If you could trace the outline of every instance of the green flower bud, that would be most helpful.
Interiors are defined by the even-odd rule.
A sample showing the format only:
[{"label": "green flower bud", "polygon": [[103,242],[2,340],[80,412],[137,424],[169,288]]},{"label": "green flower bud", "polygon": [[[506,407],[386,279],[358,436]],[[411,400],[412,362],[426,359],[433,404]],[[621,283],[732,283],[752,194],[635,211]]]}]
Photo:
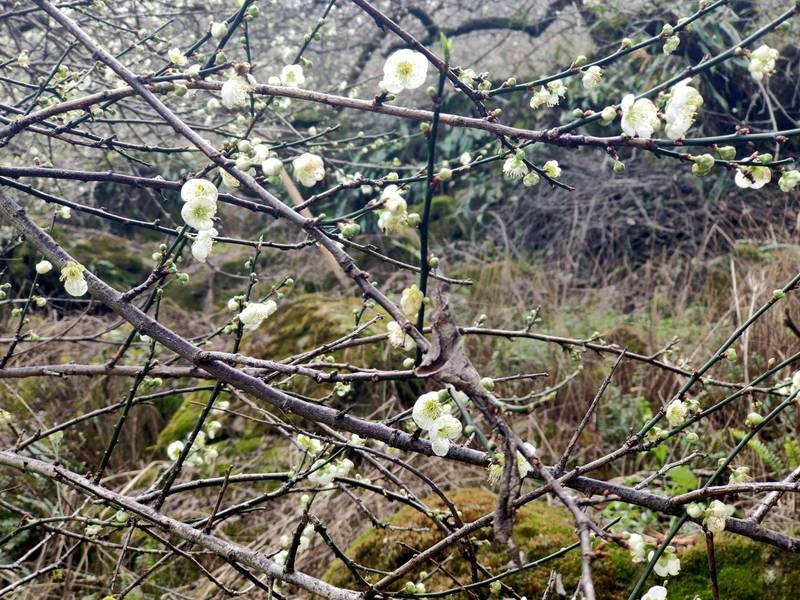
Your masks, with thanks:
[{"label": "green flower bud", "polygon": [[618,160],[617,159],[614,163],[613,168],[614,172],[618,174],[622,174],[625,170],[625,164]]},{"label": "green flower bud", "polygon": [[622,39],[621,43],[621,47],[626,49],[631,47],[633,45],[633,41],[629,38],[628,39],[627,37]]},{"label": "green flower bud", "polygon": [[448,182],[452,180],[453,174],[452,170],[444,166],[438,173],[439,179],[443,182]]},{"label": "green flower bud", "polygon": [[710,154],[704,154],[702,155],[691,157],[694,163],[692,166],[692,173],[698,176],[704,176],[710,173],[715,164],[715,158]]},{"label": "green flower bud", "polygon": [[414,582],[410,581],[407,581],[404,587],[406,593],[409,594],[415,594],[416,592],[416,586]]},{"label": "green flower bud", "polygon": [[434,269],[438,268],[440,261],[438,257],[434,256],[430,258],[429,262],[429,266]]},{"label": "green flower bud", "polygon": [[737,358],[737,354],[735,349],[734,348],[730,348],[726,351],[725,356],[726,360],[730,362],[735,362]]},{"label": "green flower bud", "polygon": [[764,153],[757,156],[757,160],[762,163],[769,163],[773,161],[773,155],[770,153]]},{"label": "green flower bud", "polygon": [[185,96],[188,92],[188,87],[183,84],[179,83],[175,83],[174,86],[174,94],[179,97],[181,97]]},{"label": "green flower bud", "polygon": [[745,420],[745,424],[749,427],[755,427],[762,423],[764,419],[762,415],[756,412],[750,412],[747,416]]},{"label": "green flower bud", "polygon": [[405,369],[410,369],[414,367],[414,363],[415,363],[414,359],[413,359],[409,357],[404,360],[402,364]]},{"label": "green flower bud", "polygon": [[726,160],[731,160],[735,159],[736,155],[736,148],[732,146],[725,146],[719,147],[716,150],[721,159]]},{"label": "green flower bud", "polygon": [[572,116],[577,119],[583,117],[583,110],[579,108],[575,108],[572,112]]},{"label": "green flower bud", "polygon": [[577,67],[581,67],[585,65],[588,61],[587,57],[584,55],[579,55],[572,64]]},{"label": "green flower bud", "polygon": [[487,377],[483,377],[480,381],[481,386],[488,391],[490,391],[494,390],[495,386],[494,382],[491,378]]},{"label": "green flower bud", "polygon": [[777,299],[781,299],[785,297],[786,293],[781,289],[776,289],[772,291],[773,298]]},{"label": "green flower bud", "polygon": [[664,24],[662,28],[661,35],[665,37],[668,37],[674,34],[674,28],[669,24]]},{"label": "green flower bud", "polygon": [[504,85],[507,87],[512,87],[516,85],[517,85],[517,79],[514,77],[510,77],[505,81]]},{"label": "green flower bud", "polygon": [[417,213],[409,213],[407,217],[407,222],[410,226],[414,227],[418,226],[421,222],[421,216]]}]

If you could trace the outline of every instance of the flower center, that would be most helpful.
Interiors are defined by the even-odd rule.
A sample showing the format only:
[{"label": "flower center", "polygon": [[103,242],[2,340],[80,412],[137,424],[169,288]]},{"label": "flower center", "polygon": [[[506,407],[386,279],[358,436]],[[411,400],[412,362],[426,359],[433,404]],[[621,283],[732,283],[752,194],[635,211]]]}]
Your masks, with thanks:
[{"label": "flower center", "polygon": [[411,76],[413,72],[413,66],[411,62],[403,61],[397,64],[397,73],[399,77],[405,79]]}]

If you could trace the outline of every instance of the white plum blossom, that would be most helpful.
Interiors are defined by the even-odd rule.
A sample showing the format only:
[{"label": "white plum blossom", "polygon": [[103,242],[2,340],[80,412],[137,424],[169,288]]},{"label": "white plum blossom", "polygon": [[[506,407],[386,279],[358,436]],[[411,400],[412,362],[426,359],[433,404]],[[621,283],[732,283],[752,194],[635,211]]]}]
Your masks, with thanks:
[{"label": "white plum blossom", "polygon": [[186,181],[183,185],[180,192],[181,198],[184,202],[189,202],[195,200],[208,200],[216,202],[218,197],[218,191],[215,185],[211,181],[204,179],[194,178]]},{"label": "white plum blossom", "polygon": [[52,270],[53,266],[51,262],[45,259],[43,259],[36,264],[35,267],[36,272],[40,275],[43,275],[48,273]]},{"label": "white plum blossom", "polygon": [[587,90],[592,90],[597,87],[602,79],[604,72],[602,68],[596,65],[588,67],[583,73],[582,80],[583,87]]},{"label": "white plum blossom", "polygon": [[310,437],[302,433],[297,436],[297,442],[300,447],[311,455],[315,455],[319,454],[322,450],[322,443],[318,439]]},{"label": "white plum blossom", "polygon": [[503,172],[505,176],[511,179],[519,179],[524,177],[528,172],[528,168],[524,161],[525,156],[523,152],[520,150],[508,156],[504,162],[503,167]]},{"label": "white plum blossom", "polygon": [[543,165],[542,170],[547,176],[551,178],[556,179],[560,177],[562,172],[558,162],[555,160],[549,160]]},{"label": "white plum blossom", "polygon": [[[218,171],[224,185],[230,188],[236,188],[240,187],[240,183],[238,179],[237,179],[226,170],[224,169],[219,169]],[[237,162],[237,168],[239,165]]]},{"label": "white plum blossom", "polygon": [[783,173],[778,183],[781,190],[788,193],[797,187],[800,182],[800,171],[796,170],[790,170]]},{"label": "white plum blossom", "polygon": [[406,334],[401,325],[395,321],[387,322],[388,340],[390,345],[396,349],[401,349],[407,352],[411,350],[415,347],[415,342],[410,336]]},{"label": "white plum blossom", "polygon": [[27,51],[22,51],[17,58],[17,62],[23,69],[28,69],[30,65],[30,59],[29,55]]},{"label": "white plum blossom", "polygon": [[765,44],[761,44],[756,50],[752,51],[749,57],[750,61],[748,67],[750,73],[754,80],[760,82],[765,76],[769,76],[775,71],[776,65],[776,61],[779,56],[779,51]]},{"label": "white plum blossom", "polygon": [[216,201],[206,198],[198,198],[198,199],[186,202],[183,206],[181,212],[181,216],[186,224],[200,231],[213,228],[217,207]]},{"label": "white plum blossom", "polygon": [[325,174],[325,170],[323,161],[321,157],[315,154],[306,152],[295,158],[292,163],[295,177],[304,187],[311,187],[324,178]]},{"label": "white plum blossom", "polygon": [[676,427],[683,423],[685,420],[689,411],[687,405],[679,399],[674,399],[667,407],[665,413],[667,420],[672,427]]},{"label": "white plum blossom", "polygon": [[[516,455],[517,468],[521,479],[526,477],[529,473],[533,471],[533,467],[527,457],[521,452],[517,450]],[[536,454],[537,450],[531,443],[526,442],[522,444],[532,455]]]},{"label": "white plum blossom", "polygon": [[641,598],[641,600],[667,600],[667,590],[664,586],[658,585],[656,586],[652,586]]},{"label": "white plum blossom", "polygon": [[714,532],[714,533],[724,531],[727,518],[733,513],[733,507],[729,506],[718,500],[714,500],[709,505],[705,512],[705,517],[704,522],[709,531]]},{"label": "white plum blossom", "polygon": [[175,440],[168,445],[166,452],[169,459],[175,462],[179,457],[184,447],[184,443],[179,440]]},{"label": "white plum blossom", "polygon": [[336,474],[335,466],[331,462],[326,463],[322,460],[318,460],[311,466],[312,472],[307,476],[310,482],[323,487],[331,484]]},{"label": "white plum blossom", "polygon": [[277,305],[272,299],[265,302],[251,302],[239,313],[238,318],[245,330],[251,331],[257,329],[263,321],[277,311]]},{"label": "white plum blossom", "polygon": [[665,108],[665,132],[670,139],[675,140],[684,138],[688,130],[694,123],[698,109],[705,102],[697,90],[689,85],[690,79],[685,79],[672,87],[670,98]]},{"label": "white plum blossom", "polygon": [[434,391],[423,394],[419,397],[415,403],[412,410],[412,418],[414,422],[420,429],[429,430],[439,418],[445,414],[444,408],[439,399],[439,391]]},{"label": "white plum blossom", "polygon": [[662,50],[664,55],[669,55],[673,53],[679,46],[681,40],[679,35],[675,34],[668,37],[665,41]]},{"label": "white plum blossom", "polygon": [[220,92],[223,105],[230,110],[234,110],[238,108],[246,105],[249,95],[253,88],[254,82],[252,76],[248,75],[247,78],[241,77],[236,77],[229,79],[223,84]]},{"label": "white plum blossom", "polygon": [[656,107],[650,99],[642,98],[636,100],[632,94],[628,94],[622,100],[620,107],[623,114],[621,122],[621,126],[624,133],[630,137],[639,137],[645,139],[649,139],[658,128],[660,124]]},{"label": "white plum blossom", "polygon": [[283,169],[283,163],[279,158],[275,157],[271,157],[264,160],[261,165],[264,175],[270,177],[279,175]]},{"label": "white plum blossom", "polygon": [[742,165],[738,167],[734,180],[737,186],[741,188],[761,189],[771,180],[772,174],[771,170],[767,167],[761,166],[756,166]]},{"label": "white plum blossom", "polygon": [[409,49],[402,49],[395,52],[386,60],[383,70],[384,75],[380,85],[390,93],[399,93],[405,89],[412,90],[418,88],[424,84],[427,76],[428,61],[423,54]]},{"label": "white plum blossom", "polygon": [[[681,567],[680,559],[676,555],[674,547],[668,546],[654,565],[654,572],[660,577],[676,576],[680,573]],[[651,551],[648,556],[648,561],[653,559],[655,552]]]},{"label": "white plum blossom", "polygon": [[416,318],[423,303],[424,299],[424,294],[419,290],[418,286],[415,284],[410,287],[403,290],[400,301],[400,306],[404,313],[410,318]]},{"label": "white plum blossom", "polygon": [[566,95],[567,89],[561,80],[557,80],[540,87],[540,89],[533,94],[530,103],[531,108],[537,109],[543,106],[553,107],[557,106],[562,98]]},{"label": "white plum blossom", "polygon": [[214,237],[218,236],[218,231],[212,227],[209,229],[199,231],[194,240],[191,246],[191,251],[194,258],[200,262],[206,262],[208,256],[210,255],[214,241]]},{"label": "white plum blossom", "polygon": [[445,414],[434,422],[428,432],[431,439],[432,451],[438,456],[443,457],[448,453],[451,441],[456,439],[462,433],[462,424],[458,419],[449,414]]},{"label": "white plum blossom", "polygon": [[637,563],[644,562],[647,544],[646,543],[641,535],[637,533],[632,533],[628,538],[628,546],[631,554],[632,562]]},{"label": "white plum blossom", "polygon": [[393,233],[402,230],[408,223],[407,203],[401,194],[400,188],[393,184],[385,187],[381,195],[381,201],[385,209],[378,212],[378,227],[385,233]]},{"label": "white plum blossom", "polygon": [[182,51],[178,48],[171,48],[168,52],[168,57],[171,63],[176,66],[181,67],[187,64],[188,59]]},{"label": "white plum blossom", "polygon": [[61,269],[60,281],[63,282],[65,290],[69,295],[77,297],[84,295],[88,290],[88,285],[84,276],[85,267],[74,261],[68,261]]},{"label": "white plum blossom", "polygon": [[302,66],[298,64],[293,64],[291,65],[287,65],[282,68],[280,75],[280,80],[283,86],[298,88],[302,87],[305,82],[305,78]]}]

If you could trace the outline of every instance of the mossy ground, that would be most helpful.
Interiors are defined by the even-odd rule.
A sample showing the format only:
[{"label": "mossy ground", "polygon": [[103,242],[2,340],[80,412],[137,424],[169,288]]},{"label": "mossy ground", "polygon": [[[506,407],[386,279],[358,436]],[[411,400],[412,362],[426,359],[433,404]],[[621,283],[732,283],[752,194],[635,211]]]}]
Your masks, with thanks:
[{"label": "mossy ground", "polygon": [[[721,535],[715,540],[720,597],[727,600],[797,600],[800,587],[800,557],[737,536]],[[361,534],[345,552],[358,564],[387,571],[395,569],[416,554],[413,549],[425,549],[443,537],[432,521],[406,506],[389,519],[389,524],[422,531],[402,531],[370,529]],[[542,502],[532,502],[518,511],[513,537],[527,562],[546,556],[574,543],[576,539],[571,518],[565,510]],[[598,559],[592,564],[595,586],[600,600],[626,600],[642,569],[631,561],[628,551],[613,544],[601,542],[596,545]],[[670,600],[712,600],[705,542],[700,535],[696,543],[679,550],[682,566],[681,574],[667,582]],[[552,568],[561,575],[565,589],[570,595],[579,581],[580,557],[577,550],[547,563],[509,576],[503,581],[528,598],[540,598],[544,591]],[[437,563],[445,566],[448,576],[429,562],[411,573],[395,586],[397,590],[407,581],[419,581],[420,571],[426,571],[430,574],[425,583],[427,592],[443,591],[454,587],[452,576],[465,583],[470,581],[469,567],[456,548],[435,558]],[[473,545],[480,563],[496,575],[511,565],[508,550],[492,541],[491,528],[485,528],[474,537]],[[470,489],[449,494],[465,521],[469,522],[493,510],[496,497],[490,491]],[[339,560],[333,563],[324,576],[325,580],[339,586],[358,588],[352,576]],[[441,509],[443,504],[429,498],[428,505]],[[486,586],[478,595],[485,598],[489,592]],[[367,575],[368,580],[378,579],[376,575]],[[651,579],[653,585],[663,582]],[[462,593],[451,597],[467,597]]]}]

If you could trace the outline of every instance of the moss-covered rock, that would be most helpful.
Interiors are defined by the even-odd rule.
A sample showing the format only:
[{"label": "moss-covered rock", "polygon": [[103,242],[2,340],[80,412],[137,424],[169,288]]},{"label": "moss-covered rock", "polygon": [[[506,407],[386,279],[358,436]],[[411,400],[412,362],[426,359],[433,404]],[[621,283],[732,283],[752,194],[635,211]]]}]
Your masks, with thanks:
[{"label": "moss-covered rock", "polygon": [[[389,520],[390,524],[408,529],[403,531],[370,529],[357,538],[346,552],[359,564],[383,570],[393,570],[416,554],[411,548],[424,549],[442,538],[442,533],[428,518],[406,506]],[[513,532],[515,541],[521,551],[526,562],[536,561],[576,542],[573,524],[568,512],[541,502],[533,502],[519,510]],[[571,551],[543,566],[527,569],[509,576],[504,581],[528,597],[541,597],[547,584],[549,570],[554,567],[561,575],[567,589],[577,584],[580,571],[580,558],[578,552]],[[601,542],[597,548],[603,558],[594,565],[596,587],[616,596],[622,594],[636,572],[626,550]],[[496,574],[513,565],[507,548],[493,542],[491,528],[485,528],[476,533],[472,539],[479,562]],[[470,489],[448,495],[460,511],[464,522],[472,521],[493,510],[495,502],[495,494],[484,490]],[[453,587],[453,579],[434,569],[432,564],[426,564],[396,584],[395,589],[400,587],[408,580],[418,581],[420,571],[425,570],[431,574],[425,582],[428,591],[441,591]],[[465,582],[470,581],[470,567],[455,548],[436,558],[440,564],[446,560],[447,572]],[[340,561],[336,561],[324,576],[326,580],[336,585],[352,587],[357,586],[349,572]],[[425,502],[430,506],[442,510],[442,501],[432,498]]]},{"label": "moss-covered rock", "polygon": [[[738,536],[722,535],[715,540],[720,598],[741,600],[763,600],[768,594],[771,600],[796,600],[800,586],[800,557]],[[441,539],[442,535],[429,519],[406,506],[388,520],[391,525],[402,526],[404,530],[370,529],[361,534],[345,552],[358,564],[387,571],[395,569],[416,554],[411,548],[423,550]],[[545,557],[575,543],[576,539],[572,519],[565,509],[534,501],[518,511],[514,532],[514,539],[527,563]],[[633,563],[627,550],[600,541],[596,546],[597,559],[592,566],[595,585],[599,600],[626,600],[643,567]],[[678,550],[682,566],[681,574],[667,582],[670,600],[712,600],[704,539],[699,535],[696,543]],[[554,569],[561,575],[566,591],[574,590],[580,574],[580,556],[576,548],[543,565],[510,575],[503,581],[528,598],[540,598],[546,586],[550,569]],[[495,575],[512,566],[507,549],[493,542],[491,528],[484,528],[472,538],[479,561]],[[465,523],[474,520],[493,510],[496,497],[490,491],[470,489],[450,494]],[[393,587],[398,590],[407,581],[418,581],[422,570],[431,574],[425,581],[426,591],[443,591],[454,587],[452,579],[438,571],[432,563],[428,563],[409,574]],[[438,564],[446,563],[448,573],[465,583],[471,582],[468,564],[462,557],[456,547],[435,558]],[[353,588],[358,587],[349,571],[337,559],[323,577],[332,584]],[[427,499],[428,505],[441,510],[443,506],[438,499]],[[380,577],[364,574],[371,581]],[[453,598],[466,596],[454,593]]]}]

